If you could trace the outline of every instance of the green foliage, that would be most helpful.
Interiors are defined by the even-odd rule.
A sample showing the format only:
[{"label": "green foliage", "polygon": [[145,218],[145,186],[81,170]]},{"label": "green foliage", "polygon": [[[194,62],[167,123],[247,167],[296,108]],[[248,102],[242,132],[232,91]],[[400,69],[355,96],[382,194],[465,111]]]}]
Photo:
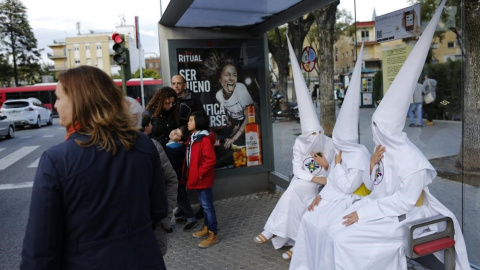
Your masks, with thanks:
[{"label": "green foliage", "polygon": [[0,87],[9,86],[10,86],[10,79],[13,75],[13,69],[12,67],[5,58],[3,54],[0,54]]},{"label": "green foliage", "polygon": [[3,0],[0,4],[0,51],[4,52],[9,61],[13,64],[13,76],[15,80],[15,84],[18,86],[20,77],[25,82],[35,81],[38,77],[40,69],[38,62],[40,58],[40,50],[37,49],[37,41],[27,19],[26,8],[19,0]]},{"label": "green foliage", "polygon": [[[149,69],[142,68],[143,72],[143,78],[148,78],[161,79],[161,77],[158,73],[157,71]],[[131,78],[140,78],[140,69],[138,69],[132,76]]]},{"label": "green foliage", "polygon": [[[424,68],[423,74],[428,73],[431,77],[437,81],[436,94],[436,99],[433,105],[433,114],[435,119],[460,120],[461,116],[462,90],[461,61],[450,61],[440,64],[427,64]],[[440,102],[447,100],[448,104],[444,105]]]}]

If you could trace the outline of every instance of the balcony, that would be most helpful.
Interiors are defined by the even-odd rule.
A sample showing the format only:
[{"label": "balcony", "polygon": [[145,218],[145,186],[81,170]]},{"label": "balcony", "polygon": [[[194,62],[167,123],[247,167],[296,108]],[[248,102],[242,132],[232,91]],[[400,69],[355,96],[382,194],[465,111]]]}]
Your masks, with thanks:
[{"label": "balcony", "polygon": [[57,53],[55,54],[47,53],[48,58],[53,60],[54,59],[58,59],[67,58],[67,55],[64,53]]}]

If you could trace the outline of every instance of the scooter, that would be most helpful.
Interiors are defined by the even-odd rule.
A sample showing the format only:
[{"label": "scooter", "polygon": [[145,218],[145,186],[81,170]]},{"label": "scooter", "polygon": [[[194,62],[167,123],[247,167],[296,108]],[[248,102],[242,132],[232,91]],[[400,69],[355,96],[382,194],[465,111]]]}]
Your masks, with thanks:
[{"label": "scooter", "polygon": [[270,99],[271,114],[272,118],[272,124],[279,117],[287,118],[290,119],[299,120],[298,104],[295,102],[286,102],[284,97],[276,90],[274,90]]}]

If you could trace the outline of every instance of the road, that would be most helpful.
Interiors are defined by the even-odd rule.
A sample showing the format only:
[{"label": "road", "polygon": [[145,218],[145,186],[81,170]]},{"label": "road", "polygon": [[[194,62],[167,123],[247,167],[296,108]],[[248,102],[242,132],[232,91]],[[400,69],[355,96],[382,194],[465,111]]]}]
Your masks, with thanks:
[{"label": "road", "polygon": [[30,128],[17,130],[13,139],[0,139],[0,269],[18,269],[21,249],[29,209],[31,192],[31,187],[41,154],[50,147],[63,141],[65,134],[65,128],[58,125],[58,119],[54,119],[54,124],[51,126],[43,126],[39,129],[34,129]]}]

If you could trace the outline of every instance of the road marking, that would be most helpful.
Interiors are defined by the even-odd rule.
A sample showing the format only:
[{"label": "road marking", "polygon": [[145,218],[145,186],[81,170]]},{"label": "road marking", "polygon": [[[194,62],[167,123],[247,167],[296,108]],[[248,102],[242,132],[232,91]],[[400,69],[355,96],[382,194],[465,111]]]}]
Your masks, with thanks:
[{"label": "road marking", "polygon": [[21,136],[18,138],[25,139],[30,138],[33,136]]},{"label": "road marking", "polygon": [[40,146],[25,146],[27,147],[23,147],[7,156],[1,159],[0,160],[0,170],[3,170],[27,155],[39,147]]},{"label": "road marking", "polygon": [[54,137],[54,135],[43,135],[44,138],[50,137]]},{"label": "road marking", "polygon": [[8,184],[1,184],[0,186],[0,190],[15,189],[25,188],[29,188],[33,186],[33,182],[23,182],[25,183]]},{"label": "road marking", "polygon": [[0,148],[0,152],[6,149],[7,148]]},{"label": "road marking", "polygon": [[27,167],[29,168],[34,168],[38,167],[39,162],[40,158],[39,158],[36,160]]}]

